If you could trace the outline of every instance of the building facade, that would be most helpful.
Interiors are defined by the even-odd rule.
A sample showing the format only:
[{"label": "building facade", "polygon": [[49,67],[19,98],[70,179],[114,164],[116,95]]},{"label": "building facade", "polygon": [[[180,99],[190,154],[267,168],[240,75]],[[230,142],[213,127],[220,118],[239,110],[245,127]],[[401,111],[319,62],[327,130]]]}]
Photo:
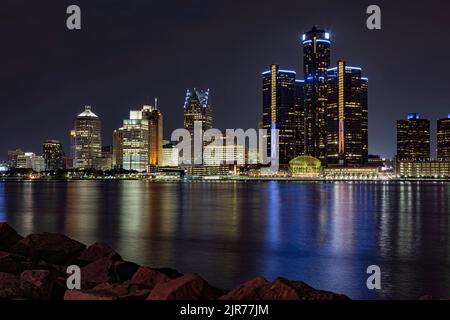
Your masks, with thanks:
[{"label": "building facade", "polygon": [[367,104],[366,100],[367,88],[367,80],[362,80],[361,73],[361,68],[347,66],[345,61],[339,60],[337,67],[328,69],[327,76],[327,98],[326,121],[326,134],[327,150],[326,164],[331,165],[358,166],[363,165],[367,160]]},{"label": "building facade", "polygon": [[407,119],[399,120],[397,122],[397,160],[400,161],[404,160],[427,161],[430,159],[430,121],[426,119],[421,119],[419,113],[409,113]]},{"label": "building facade", "polygon": [[74,136],[74,167],[81,170],[90,169],[95,169],[94,164],[94,159],[101,156],[101,148],[102,144],[101,131],[101,122],[98,116],[93,113],[90,106],[86,106],[84,112],[80,113],[75,121]]},{"label": "building facade", "polygon": [[166,143],[162,148],[163,156],[162,166],[167,167],[178,167],[179,163],[179,151],[177,147],[170,143]]},{"label": "building facade", "polygon": [[326,133],[325,129],[327,97],[327,85],[326,80],[327,70],[330,65],[330,57],[331,47],[330,34],[324,30],[320,30],[314,27],[311,30],[304,34],[302,39],[303,47],[303,66],[305,78],[304,89],[304,108],[305,154],[311,156],[318,158],[324,163],[326,159]]},{"label": "building facade", "polygon": [[184,128],[190,131],[192,135],[194,128],[194,123],[199,120],[202,124],[202,130],[205,131],[213,128],[213,110],[209,100],[209,90],[198,90],[194,88],[192,91],[188,89],[186,93],[185,101],[184,106]]},{"label": "building facade", "polygon": [[[299,112],[297,112],[296,89],[296,73],[293,71],[279,69],[278,65],[272,64],[270,69],[262,73],[263,83],[263,103],[262,128],[266,130],[268,136],[267,141],[271,157],[274,158],[278,150],[278,159],[280,165],[288,165],[290,161],[296,156],[297,140],[298,134],[297,117]],[[272,134],[272,130],[278,130],[278,145],[274,134]]]},{"label": "building facade", "polygon": [[149,156],[148,158],[149,162],[149,166],[155,166],[162,165],[163,157],[162,153],[163,151],[163,116],[161,112],[157,107],[157,100],[155,100],[155,106],[144,105],[142,112],[143,114],[143,119],[148,120],[148,138]]},{"label": "building facade", "polygon": [[123,139],[122,145],[123,151],[123,169],[128,170],[132,170],[140,172],[147,171],[148,167],[148,150],[149,152],[148,143],[148,121],[143,118],[143,114],[141,110],[137,111],[130,111],[130,118],[123,121],[123,133],[122,131]]},{"label": "building facade", "polygon": [[437,123],[437,154],[438,160],[443,161],[450,161],[450,114],[448,114],[448,117],[443,119],[439,119]]},{"label": "building facade", "polygon": [[113,169],[122,169],[123,167],[123,128],[119,128],[113,131],[112,161],[112,165]]},{"label": "building facade", "polygon": [[64,154],[63,150],[62,145],[59,141],[55,140],[48,140],[43,143],[43,155],[45,162],[45,171],[52,171],[65,168],[64,159]]}]

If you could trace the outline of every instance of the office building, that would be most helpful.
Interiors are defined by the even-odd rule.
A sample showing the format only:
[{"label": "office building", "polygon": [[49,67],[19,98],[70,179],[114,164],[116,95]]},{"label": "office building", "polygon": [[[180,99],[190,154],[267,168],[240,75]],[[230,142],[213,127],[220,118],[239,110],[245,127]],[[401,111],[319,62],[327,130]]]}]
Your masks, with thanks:
[{"label": "office building", "polygon": [[148,167],[148,154],[149,150],[148,145],[148,121],[144,119],[142,109],[137,111],[130,111],[130,118],[123,121],[123,133],[122,131],[123,138],[122,143],[123,153],[123,169],[128,170],[134,170],[140,172],[147,171]]},{"label": "office building", "polygon": [[64,168],[65,164],[64,163],[64,153],[62,148],[62,144],[56,140],[48,140],[43,143],[43,155],[45,162],[45,171],[52,171]]},{"label": "office building", "polygon": [[[367,85],[366,79],[362,80],[361,73],[361,68],[348,66],[346,65],[345,61],[339,60],[337,67],[328,69],[327,74],[327,95],[326,128],[327,153],[326,162],[329,165],[354,166],[360,166],[364,164],[367,158],[365,149],[367,136],[367,124],[366,119],[362,119],[367,116],[367,105],[366,101]],[[366,104],[365,109],[363,114],[363,104]]]},{"label": "office building", "polygon": [[163,157],[162,166],[167,167],[177,167],[179,164],[179,151],[177,147],[170,143],[168,143],[163,146],[162,151]]},{"label": "office building", "polygon": [[311,156],[318,158],[324,163],[326,159],[326,133],[325,129],[327,97],[327,81],[326,83],[327,70],[330,65],[330,55],[331,47],[330,34],[324,30],[320,30],[314,27],[302,36],[303,50],[303,66],[305,78],[304,89],[304,108],[305,154]]},{"label": "office building", "polygon": [[184,128],[190,131],[192,135],[194,128],[194,124],[196,121],[200,121],[202,125],[202,130],[205,131],[213,127],[213,110],[209,100],[209,90],[198,90],[194,88],[192,91],[188,89],[186,93],[185,101],[184,106]]},{"label": "office building", "polygon": [[148,140],[149,154],[148,158],[149,162],[149,166],[157,166],[162,164],[163,130],[163,116],[161,112],[157,106],[157,99],[155,99],[155,106],[145,105],[142,111],[143,115],[143,119],[148,120],[148,134],[149,142]]},{"label": "office building", "polygon": [[123,167],[123,128],[120,128],[113,131],[113,139],[112,154],[113,152],[112,159],[112,165],[113,169],[122,169]]},{"label": "office building", "polygon": [[[272,64],[269,70],[262,73],[263,91],[263,103],[262,128],[267,130],[268,137],[267,140],[268,146],[267,150],[270,151],[270,156],[274,159],[278,150],[278,159],[280,165],[288,165],[290,161],[296,156],[297,138],[297,117],[298,113],[296,110],[297,103],[296,96],[296,73],[293,71],[279,69],[278,65]],[[272,130],[278,130],[278,144],[277,146],[276,136],[272,134]]]},{"label": "office building", "polygon": [[88,169],[94,169],[94,159],[101,156],[101,148],[102,144],[101,133],[101,122],[98,116],[93,113],[90,106],[86,106],[84,111],[78,115],[75,122],[74,137],[74,167],[81,170]]},{"label": "office building", "polygon": [[40,172],[45,171],[45,162],[44,157],[35,155],[34,153],[30,152],[26,152],[17,156],[17,164],[16,168],[21,169],[31,169],[36,172]]},{"label": "office building", "polygon": [[19,155],[24,155],[24,153],[22,150],[18,149],[14,150],[9,150],[8,153],[8,166],[11,168],[16,168],[17,166],[17,159]]},{"label": "office building", "polygon": [[397,160],[400,161],[405,160],[422,161],[426,161],[430,159],[430,121],[425,119],[421,119],[419,113],[409,113],[406,119],[397,121]]},{"label": "office building", "polygon": [[445,161],[450,161],[450,114],[448,114],[448,117],[443,119],[439,119],[437,123],[437,156],[438,160]]}]

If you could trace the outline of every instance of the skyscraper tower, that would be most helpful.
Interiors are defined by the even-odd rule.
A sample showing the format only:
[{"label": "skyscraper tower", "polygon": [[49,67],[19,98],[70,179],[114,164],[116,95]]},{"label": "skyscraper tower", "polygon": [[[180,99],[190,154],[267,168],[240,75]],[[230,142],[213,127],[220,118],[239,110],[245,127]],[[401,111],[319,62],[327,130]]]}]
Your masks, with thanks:
[{"label": "skyscraper tower", "polygon": [[[293,71],[279,69],[278,65],[272,64],[269,70],[262,73],[263,81],[263,129],[267,129],[268,139],[268,150],[271,150],[272,157],[278,149],[279,154],[279,165],[287,165],[296,155],[297,121],[296,102],[296,73]],[[279,138],[278,147],[272,136],[271,129],[277,129]]]},{"label": "skyscraper tower", "polygon": [[362,118],[362,141],[363,163],[366,164],[368,163],[369,146],[368,143],[368,131],[369,127],[368,114],[369,113],[368,108],[368,77],[361,77],[361,91],[362,89],[361,96]]},{"label": "skyscraper tower", "polygon": [[205,131],[212,128],[213,124],[213,111],[209,101],[209,90],[198,90],[194,88],[194,91],[187,90],[185,99],[184,108],[184,128],[190,131],[192,135],[194,128],[194,121],[202,121],[202,130]]},{"label": "skyscraper tower", "polygon": [[425,119],[421,119],[419,113],[410,113],[406,120],[397,120],[397,160],[402,160],[425,161],[430,159],[430,121]]},{"label": "skyscraper tower", "polygon": [[63,160],[64,155],[62,145],[59,141],[53,140],[48,140],[43,143],[43,155],[45,163],[45,170],[48,171],[62,169],[64,166],[64,158]]},{"label": "skyscraper tower", "polygon": [[123,120],[122,143],[122,157],[123,169],[128,170],[134,170],[140,172],[147,171],[148,167],[148,154],[149,150],[148,145],[149,138],[148,137],[148,121],[144,119],[142,110],[131,110],[129,119]]},{"label": "skyscraper tower", "polygon": [[450,161],[450,112],[447,118],[439,119],[437,123],[437,154],[438,160],[445,161]]},{"label": "skyscraper tower", "polygon": [[313,27],[311,30],[303,35],[303,56],[305,80],[304,89],[305,135],[305,154],[316,157],[324,162],[326,155],[326,143],[325,118],[327,99],[327,88],[326,79],[327,70],[330,65],[330,46],[331,48],[330,35],[328,32]]},{"label": "skyscraper tower", "polygon": [[361,73],[361,68],[346,66],[345,61],[339,60],[337,67],[328,69],[327,74],[327,85],[328,89],[326,117],[327,164],[332,165],[360,165],[364,164],[365,153],[364,148],[366,136],[363,131],[363,128],[367,129],[367,123],[364,118],[363,113],[363,105],[367,112],[367,104],[365,100],[367,95],[367,80],[362,80]]},{"label": "skyscraper tower", "polygon": [[101,137],[101,122],[98,116],[93,113],[90,106],[86,106],[84,112],[80,113],[75,121],[74,144],[75,142],[74,153],[74,166],[78,169],[89,169],[94,168],[94,159],[102,156],[101,155],[102,140]]},{"label": "skyscraper tower", "polygon": [[157,105],[157,98],[155,98],[155,102],[154,106],[145,105],[142,110],[143,118],[148,121],[148,134],[149,142],[148,140],[149,153],[148,158],[150,166],[162,165],[163,141],[163,116]]},{"label": "skyscraper tower", "polygon": [[305,81],[296,79],[295,82],[295,133],[295,157],[304,155],[305,151],[305,122],[304,99],[304,87]]}]

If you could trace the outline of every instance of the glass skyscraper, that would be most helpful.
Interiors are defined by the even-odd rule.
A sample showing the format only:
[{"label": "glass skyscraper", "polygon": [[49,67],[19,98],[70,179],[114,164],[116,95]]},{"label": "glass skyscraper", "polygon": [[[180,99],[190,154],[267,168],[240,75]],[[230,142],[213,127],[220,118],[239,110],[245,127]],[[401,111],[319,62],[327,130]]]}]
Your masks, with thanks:
[{"label": "glass skyscraper", "polygon": [[429,161],[430,157],[430,121],[425,119],[421,119],[419,113],[409,113],[407,119],[397,121],[397,160]]},{"label": "glass skyscraper", "polygon": [[43,143],[43,155],[45,162],[45,170],[49,171],[61,169],[64,167],[64,155],[62,145],[59,141],[53,140],[48,140]]},{"label": "glass skyscraper", "polygon": [[75,145],[74,149],[74,167],[78,169],[90,169],[94,168],[94,159],[101,156],[102,139],[101,138],[101,122],[98,116],[93,113],[90,106],[86,106],[85,111],[79,114],[75,122],[74,137],[73,141]]},{"label": "glass skyscraper", "polygon": [[448,114],[448,117],[443,119],[439,119],[437,123],[437,152],[438,160],[446,161],[450,161],[450,114]]},{"label": "glass skyscraper", "polygon": [[304,111],[305,115],[304,119],[305,137],[305,154],[316,157],[324,162],[326,157],[326,133],[325,128],[327,96],[327,85],[326,80],[327,70],[330,65],[330,51],[331,46],[330,35],[328,32],[313,27],[311,30],[304,34],[302,38],[303,48],[303,66],[305,78],[304,89]]}]

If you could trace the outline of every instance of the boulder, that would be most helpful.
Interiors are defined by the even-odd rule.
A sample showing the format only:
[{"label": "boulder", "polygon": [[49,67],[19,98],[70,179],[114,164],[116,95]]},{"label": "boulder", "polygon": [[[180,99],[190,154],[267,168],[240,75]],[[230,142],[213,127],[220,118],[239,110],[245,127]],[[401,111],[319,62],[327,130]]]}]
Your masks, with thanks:
[{"label": "boulder", "polygon": [[128,280],[132,278],[135,273],[140,267],[138,264],[132,262],[124,261],[118,261],[114,263],[114,269],[113,267],[115,280],[119,282],[123,282]]},{"label": "boulder", "polygon": [[5,223],[0,223],[0,250],[7,250],[13,245],[22,239],[24,238],[18,234],[9,224]]},{"label": "boulder", "polygon": [[220,298],[220,300],[259,300],[259,291],[270,283],[266,279],[261,277],[256,278],[248,281],[239,286]]},{"label": "boulder", "polygon": [[259,300],[349,300],[349,298],[344,295],[337,294],[330,292],[325,291],[317,290],[311,287],[303,282],[299,281],[290,281],[284,278],[278,278],[270,284],[262,287],[259,291]]},{"label": "boulder", "polygon": [[9,273],[19,275],[25,270],[33,268],[33,262],[25,257],[16,254],[0,251],[0,272]]},{"label": "boulder", "polygon": [[89,290],[67,290],[64,295],[64,300],[116,300],[123,296],[128,296],[129,294],[128,290],[126,285],[120,284],[116,284],[102,283]]},{"label": "boulder", "polygon": [[41,299],[48,300],[52,297],[53,286],[55,281],[55,275],[50,272],[51,271],[45,270],[26,270],[21,274],[20,279],[21,279],[33,285],[37,293]]},{"label": "boulder", "polygon": [[81,252],[79,256],[75,260],[74,264],[81,266],[85,266],[86,265],[102,258],[108,258],[112,261],[116,262],[122,260],[121,256],[113,249],[110,246],[103,242],[96,242]]},{"label": "boulder", "polygon": [[148,297],[147,300],[214,300],[221,296],[223,292],[211,286],[203,279],[198,275],[194,273],[190,273],[183,276],[164,283],[157,284]]},{"label": "boulder", "polygon": [[32,234],[19,241],[9,249],[13,252],[36,259],[41,259],[47,262],[55,264],[66,265],[84,250],[86,246],[79,242],[71,239],[65,235],[53,233],[42,233],[38,234]]},{"label": "boulder", "polygon": [[161,273],[164,274],[171,279],[175,279],[180,277],[184,275],[183,274],[174,269],[170,268],[152,268],[152,269]]},{"label": "boulder", "polygon": [[133,275],[130,280],[125,282],[127,285],[134,286],[140,289],[152,289],[158,284],[167,282],[172,279],[160,272],[155,270],[148,267],[140,267]]},{"label": "boulder", "polygon": [[0,272],[0,300],[13,300],[21,299],[36,300],[40,298],[34,286],[28,282],[21,279],[17,276],[12,274]]},{"label": "boulder", "polygon": [[81,274],[82,288],[83,290],[87,289],[91,289],[99,284],[108,282],[110,283],[115,282],[114,276],[114,272],[113,268],[114,262],[107,258],[101,258],[81,268]]}]

